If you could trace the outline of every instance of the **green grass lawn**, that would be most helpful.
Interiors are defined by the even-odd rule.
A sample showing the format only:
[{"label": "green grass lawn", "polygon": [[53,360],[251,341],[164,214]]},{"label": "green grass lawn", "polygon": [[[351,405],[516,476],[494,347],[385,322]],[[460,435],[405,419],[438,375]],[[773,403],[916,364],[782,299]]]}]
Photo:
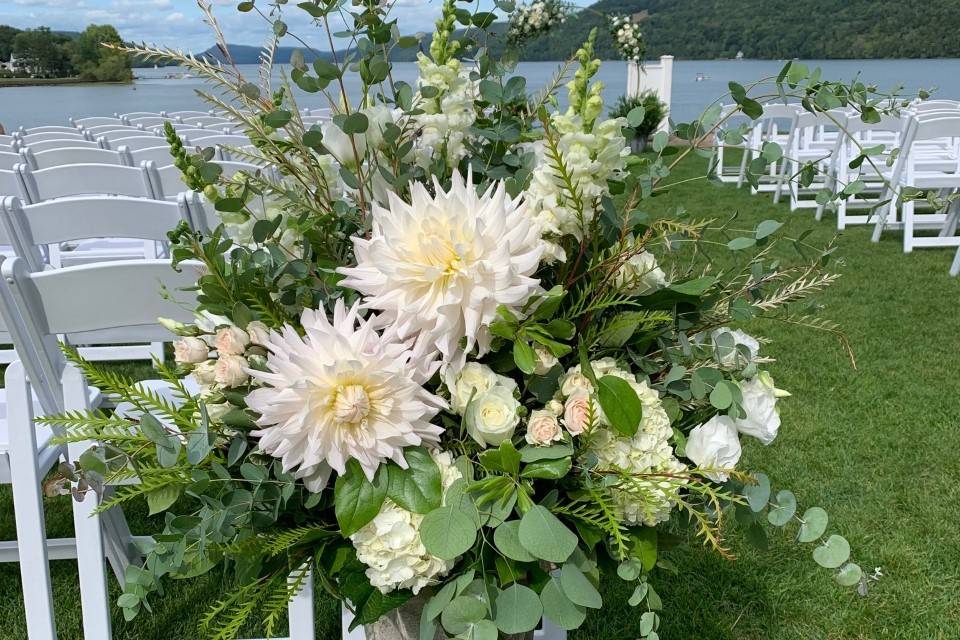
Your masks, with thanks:
[{"label": "green grass lawn", "polygon": [[[654,582],[665,603],[660,637],[666,640],[799,640],[876,639],[941,640],[960,638],[960,538],[955,534],[960,517],[960,366],[960,281],[947,275],[953,252],[927,249],[904,255],[896,233],[889,233],[879,245],[870,244],[868,228],[852,228],[839,238],[840,282],[819,297],[823,316],[842,324],[856,352],[858,367],[855,371],[833,336],[772,322],[757,322],[746,329],[771,340],[764,353],[780,360],[770,367],[779,386],[795,396],[781,403],[783,422],[779,438],[768,449],[746,438],[744,467],[767,472],[776,488],[793,489],[803,507],[820,504],[831,514],[831,529],[850,540],[855,560],[868,570],[880,565],[885,575],[866,599],[834,584],[831,572],[820,568],[810,559],[811,545],[795,545],[788,535],[771,531],[770,549],[762,553],[731,536],[738,559],[730,563],[694,543],[666,554],[679,570],[677,576],[658,572]],[[682,205],[693,217],[721,218],[739,211],[744,229],[771,217],[789,222],[784,231],[795,236],[808,227],[814,229],[809,241],[823,244],[834,235],[832,217],[816,224],[809,210],[791,214],[785,205],[773,206],[768,195],[751,197],[747,191],[690,182],[647,205],[651,213]],[[115,608],[115,637],[133,640],[177,640],[197,637],[196,622],[223,587],[220,575],[169,584],[166,597],[154,601],[155,612],[126,625]],[[637,634],[639,615],[626,604],[630,592],[615,579],[604,586],[605,605],[571,639],[632,640]],[[75,564],[65,561],[52,563],[61,639],[81,639]],[[18,566],[0,565],[0,616],[4,638],[25,639]],[[339,639],[338,605],[318,594],[318,638]],[[67,498],[47,502],[50,535],[69,535],[71,524]],[[0,492],[0,539],[15,538],[9,490]],[[135,533],[154,530],[141,508],[127,512]],[[694,177],[704,164],[700,160],[682,166],[673,179]]]}]

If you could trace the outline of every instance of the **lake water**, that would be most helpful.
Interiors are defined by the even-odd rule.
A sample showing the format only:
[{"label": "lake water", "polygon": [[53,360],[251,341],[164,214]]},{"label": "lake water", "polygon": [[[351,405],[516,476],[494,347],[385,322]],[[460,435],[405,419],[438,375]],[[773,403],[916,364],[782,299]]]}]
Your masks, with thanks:
[{"label": "lake water", "polygon": [[[208,108],[195,92],[204,88],[204,82],[197,78],[168,79],[177,69],[136,69],[139,78],[131,85],[80,85],[6,88],[0,89],[0,121],[9,129],[19,126],[29,127],[50,124],[66,124],[68,117],[103,116],[118,112],[202,109]],[[960,59],[925,59],[921,60],[840,60],[806,61],[812,67],[822,67],[825,78],[849,80],[857,76],[887,91],[901,85],[908,91],[934,88],[936,97],[960,99]],[[672,118],[681,122],[693,119],[708,105],[726,91],[727,82],[733,80],[743,84],[776,75],[784,63],[779,61],[683,61],[674,64]],[[626,90],[626,63],[609,61],[603,64],[598,75],[605,85],[604,96],[609,105]],[[527,76],[529,89],[541,87],[556,73],[559,64],[548,62],[520,63],[518,73]],[[417,77],[414,63],[397,63],[394,67],[394,79],[411,82]],[[326,106],[321,95],[298,93],[300,106]],[[348,93],[359,92],[358,78],[347,76]],[[256,66],[244,65],[240,68],[251,77],[256,77]]]}]

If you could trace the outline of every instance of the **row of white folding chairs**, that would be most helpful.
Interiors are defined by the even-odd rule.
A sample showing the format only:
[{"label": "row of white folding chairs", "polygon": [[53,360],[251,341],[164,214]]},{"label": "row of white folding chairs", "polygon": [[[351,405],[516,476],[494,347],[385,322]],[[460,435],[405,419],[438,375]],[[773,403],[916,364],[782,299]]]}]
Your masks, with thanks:
[{"label": "row of white folding chairs", "polygon": [[[78,559],[83,633],[83,638],[105,640],[112,638],[106,557],[118,579],[122,581],[125,567],[141,560],[119,507],[97,514],[98,496],[90,490],[81,502],[73,501],[75,539],[46,539],[41,483],[44,474],[60,460],[76,460],[91,443],[72,443],[66,448],[51,443],[52,429],[34,429],[33,417],[46,413],[87,410],[104,399],[94,390],[90,390],[79,371],[66,363],[56,344],[58,334],[75,341],[169,339],[169,335],[155,320],[160,316],[189,322],[195,301],[182,305],[161,295],[161,286],[181,300],[195,296],[190,291],[203,267],[197,263],[183,263],[178,273],[165,261],[139,261],[96,264],[51,271],[31,272],[24,261],[14,258],[0,264],[0,330],[8,331],[22,358],[7,368],[3,424],[7,437],[0,440],[0,468],[0,479],[13,485],[17,541],[5,543],[2,560],[21,563],[22,585],[29,640],[53,640],[57,638],[49,560]],[[290,602],[290,640],[313,640],[312,580],[308,575],[305,588]],[[161,381],[148,381],[146,386],[170,396]],[[120,289],[125,296],[114,295]]]}]

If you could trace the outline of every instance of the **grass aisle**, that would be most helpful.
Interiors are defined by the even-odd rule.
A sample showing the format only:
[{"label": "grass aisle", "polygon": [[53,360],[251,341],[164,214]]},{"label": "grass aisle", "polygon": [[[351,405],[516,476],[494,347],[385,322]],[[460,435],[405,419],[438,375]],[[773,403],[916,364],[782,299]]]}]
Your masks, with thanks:
[{"label": "grass aisle", "polygon": [[[855,558],[867,571],[881,565],[885,576],[865,600],[833,583],[831,573],[812,562],[810,545],[799,546],[772,530],[769,551],[760,552],[731,540],[739,559],[732,564],[695,545],[665,554],[680,569],[676,577],[659,571],[653,581],[665,604],[660,636],[665,640],[834,640],[863,639],[943,640],[960,638],[960,540],[956,534],[960,500],[960,374],[960,281],[946,275],[953,254],[945,250],[920,250],[904,256],[897,234],[891,233],[878,245],[871,244],[866,227],[847,230],[839,240],[840,281],[818,298],[825,317],[841,324],[856,353],[859,368],[854,371],[833,336],[771,322],[757,322],[746,330],[772,340],[764,354],[782,359],[770,368],[778,384],[795,395],[780,404],[783,423],[778,439],[768,449],[745,438],[744,467],[767,472],[775,487],[794,490],[802,507],[821,504],[831,514],[831,527],[850,540]],[[716,188],[695,180],[650,203],[651,214],[682,205],[694,218],[722,218],[739,211],[744,229],[770,217],[788,221],[784,231],[794,237],[808,227],[815,230],[808,240],[819,245],[833,237],[833,217],[817,225],[810,210],[790,214],[786,206],[732,187]],[[218,574],[196,580],[169,583],[166,597],[154,601],[156,615],[141,615],[132,625],[115,616],[115,638],[134,640],[182,640],[196,638],[196,623],[223,586]],[[571,639],[631,640],[637,636],[639,613],[626,605],[630,591],[613,581],[605,586],[603,614],[593,615]],[[61,638],[81,638],[75,564],[56,561],[53,566]],[[4,638],[25,639],[18,566],[0,564],[0,614]],[[318,638],[339,639],[339,615],[330,600],[318,595]],[[70,535],[69,501],[61,499],[46,502],[50,535]],[[9,489],[0,492],[0,539],[15,538]],[[697,176],[703,161],[690,161],[673,176],[677,180]],[[150,531],[143,509],[129,514],[133,530]]]}]

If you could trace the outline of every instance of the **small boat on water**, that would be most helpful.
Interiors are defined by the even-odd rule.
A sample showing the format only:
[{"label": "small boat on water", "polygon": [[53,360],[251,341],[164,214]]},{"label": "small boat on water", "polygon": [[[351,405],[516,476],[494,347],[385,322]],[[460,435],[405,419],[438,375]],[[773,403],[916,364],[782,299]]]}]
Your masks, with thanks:
[{"label": "small boat on water", "polygon": [[710,80],[710,76],[707,75],[703,73],[698,72],[695,78],[696,82],[700,82]]}]

